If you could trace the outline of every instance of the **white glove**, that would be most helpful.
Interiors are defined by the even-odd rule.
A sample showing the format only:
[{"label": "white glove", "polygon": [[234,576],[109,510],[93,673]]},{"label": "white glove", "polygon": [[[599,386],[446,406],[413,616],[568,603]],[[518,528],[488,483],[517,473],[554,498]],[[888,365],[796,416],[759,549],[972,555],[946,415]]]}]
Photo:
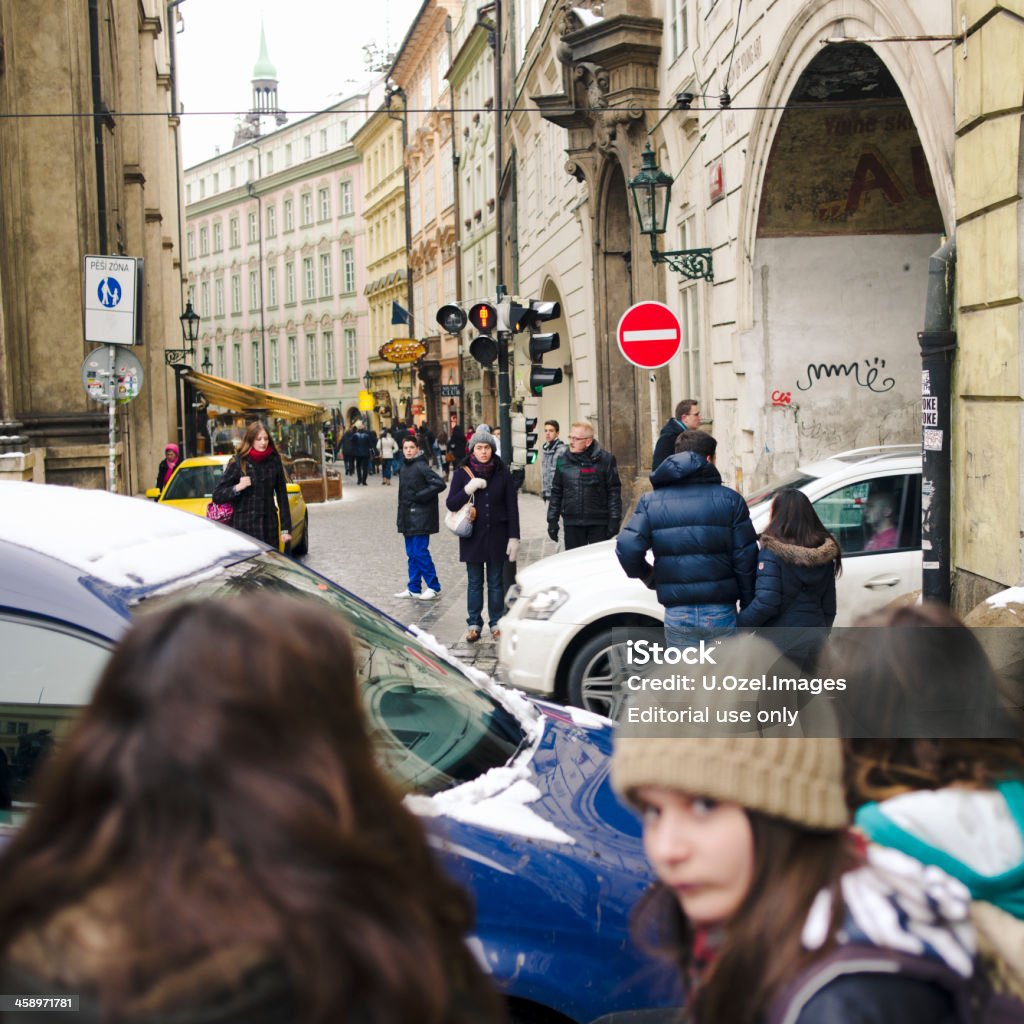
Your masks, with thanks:
[{"label": "white glove", "polygon": [[470,494],[482,489],[486,488],[487,484],[486,480],[480,477],[474,477],[465,485],[464,489],[465,493]]},{"label": "white glove", "polygon": [[516,562],[518,553],[520,546],[520,540],[516,538],[510,538],[507,544],[506,551],[507,560],[510,562]]}]

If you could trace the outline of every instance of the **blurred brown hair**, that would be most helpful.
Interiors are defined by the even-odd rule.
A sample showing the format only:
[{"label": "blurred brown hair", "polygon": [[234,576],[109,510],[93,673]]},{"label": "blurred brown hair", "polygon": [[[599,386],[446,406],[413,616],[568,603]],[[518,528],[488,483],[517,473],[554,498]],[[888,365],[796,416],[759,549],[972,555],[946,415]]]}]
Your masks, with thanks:
[{"label": "blurred brown hair", "polygon": [[351,641],[339,616],[311,602],[256,593],[227,600],[184,603],[138,620],[119,645],[80,720],[39,777],[38,806],[0,859],[0,961],[21,935],[37,930],[59,909],[87,902],[98,889],[113,893],[117,938],[95,982],[105,1012],[114,1017],[173,966],[206,961],[227,949],[254,946],[285,971],[305,1022],[348,1020],[470,1022],[495,1000],[463,941],[472,923],[468,899],[437,866],[421,828],[375,763],[358,691]]}]

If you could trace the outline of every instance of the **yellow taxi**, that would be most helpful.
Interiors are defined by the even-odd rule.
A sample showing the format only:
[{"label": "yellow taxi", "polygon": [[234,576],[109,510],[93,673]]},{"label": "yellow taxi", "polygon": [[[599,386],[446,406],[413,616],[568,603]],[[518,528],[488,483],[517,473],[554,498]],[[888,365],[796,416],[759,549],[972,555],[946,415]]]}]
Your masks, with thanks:
[{"label": "yellow taxi", "polygon": [[[146,491],[146,497],[204,518],[214,490],[221,478],[230,455],[209,455],[185,459],[180,463],[162,491],[154,487]],[[288,553],[298,557],[308,553],[308,512],[298,484],[288,482],[286,486],[291,514],[292,534]],[[286,545],[281,542],[280,550],[285,553]]]}]

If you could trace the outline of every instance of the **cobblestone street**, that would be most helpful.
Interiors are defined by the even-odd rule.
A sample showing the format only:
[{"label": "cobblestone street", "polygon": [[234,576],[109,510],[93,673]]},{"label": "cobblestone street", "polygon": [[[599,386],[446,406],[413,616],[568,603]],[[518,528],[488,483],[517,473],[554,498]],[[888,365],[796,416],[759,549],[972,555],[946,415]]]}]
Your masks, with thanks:
[{"label": "cobblestone street", "polygon": [[[466,644],[466,568],[458,559],[458,540],[443,524],[445,492],[438,497],[442,521],[440,533],[431,537],[430,548],[442,587],[440,599],[431,602],[393,597],[407,583],[407,564],[403,539],[396,529],[397,478],[389,487],[382,485],[380,475],[370,476],[367,487],[357,487],[354,477],[343,477],[343,499],[309,506],[310,550],[304,562],[406,624],[415,624],[432,633],[462,659],[488,672],[493,671],[497,647],[485,629],[483,639],[475,644]],[[520,567],[553,553],[559,548],[546,537],[545,505],[537,494],[519,493],[522,541],[518,563]]]}]

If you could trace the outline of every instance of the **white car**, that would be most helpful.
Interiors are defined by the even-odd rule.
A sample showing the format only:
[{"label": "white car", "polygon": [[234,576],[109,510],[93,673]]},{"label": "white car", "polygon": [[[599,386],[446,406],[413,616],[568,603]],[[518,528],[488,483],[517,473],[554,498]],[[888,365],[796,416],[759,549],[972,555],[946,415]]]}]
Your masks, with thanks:
[{"label": "white car", "polygon": [[[613,628],[662,626],[664,611],[653,590],[626,576],[615,555],[614,539],[545,558],[520,571],[508,596],[509,609],[501,624],[498,675],[513,687],[613,717],[621,701],[620,685],[625,676],[625,641],[612,633]],[[759,532],[768,524],[772,496],[783,487],[797,487],[809,497],[822,521],[841,543],[843,572],[837,581],[837,625],[851,625],[857,618],[921,587],[921,450],[917,444],[850,450],[802,467],[747,498],[755,530]],[[868,490],[890,495],[895,513],[895,531],[889,531],[892,546],[880,551],[868,549],[871,527],[864,521]]]}]

